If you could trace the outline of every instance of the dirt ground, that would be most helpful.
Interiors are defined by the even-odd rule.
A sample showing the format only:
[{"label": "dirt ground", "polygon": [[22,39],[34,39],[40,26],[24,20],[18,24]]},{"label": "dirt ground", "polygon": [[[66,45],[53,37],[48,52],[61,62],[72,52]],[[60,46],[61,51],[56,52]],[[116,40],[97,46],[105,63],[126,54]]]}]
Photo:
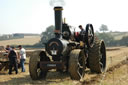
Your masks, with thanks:
[{"label": "dirt ground", "polygon": [[[20,68],[18,74],[15,74],[15,71],[12,75],[8,75],[8,72],[2,71],[0,73],[0,85],[127,85],[128,79],[128,62],[124,63],[128,54],[128,48],[126,47],[118,47],[118,49],[116,48],[108,48],[107,55],[107,69],[105,73],[101,74],[92,74],[88,68],[86,71],[86,73],[83,79],[80,81],[71,80],[69,74],[63,73],[65,74],[62,74],[58,72],[54,72],[50,71],[47,76],[46,80],[38,80],[34,81],[30,78],[29,73],[28,64],[29,58],[26,62],[28,63],[26,65],[25,63],[26,72],[22,73]],[[122,61],[124,62],[121,62]]]}]

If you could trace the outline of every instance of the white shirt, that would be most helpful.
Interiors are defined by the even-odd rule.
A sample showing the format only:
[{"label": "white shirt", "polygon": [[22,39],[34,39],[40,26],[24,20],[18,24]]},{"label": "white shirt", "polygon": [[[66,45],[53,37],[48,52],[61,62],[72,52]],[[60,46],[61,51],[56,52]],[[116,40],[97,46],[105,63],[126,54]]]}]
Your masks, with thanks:
[{"label": "white shirt", "polygon": [[26,59],[26,50],[23,48],[21,48],[20,53],[20,59]]}]

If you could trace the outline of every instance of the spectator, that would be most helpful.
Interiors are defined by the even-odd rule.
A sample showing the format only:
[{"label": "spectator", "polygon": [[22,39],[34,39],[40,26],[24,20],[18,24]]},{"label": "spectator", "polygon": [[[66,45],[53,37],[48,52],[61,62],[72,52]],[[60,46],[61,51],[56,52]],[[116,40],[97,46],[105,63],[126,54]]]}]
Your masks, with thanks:
[{"label": "spectator", "polygon": [[8,57],[8,53],[13,49],[9,46],[11,45],[7,45],[5,49],[4,48],[5,52],[5,53],[2,54],[7,57]]},{"label": "spectator", "polygon": [[10,53],[8,52],[12,50],[13,49],[9,46],[11,45],[7,45],[5,49],[6,53]]},{"label": "spectator", "polygon": [[18,71],[18,65],[17,61],[18,55],[15,49],[15,46],[14,48],[13,46],[11,51],[9,51],[8,56],[10,65],[9,66],[9,74],[12,74],[12,68],[14,65],[14,69],[17,75]]},{"label": "spectator", "polygon": [[21,71],[24,72],[25,72],[24,61],[25,63],[26,57],[26,51],[20,44],[18,47],[20,51],[19,53],[20,61]]}]

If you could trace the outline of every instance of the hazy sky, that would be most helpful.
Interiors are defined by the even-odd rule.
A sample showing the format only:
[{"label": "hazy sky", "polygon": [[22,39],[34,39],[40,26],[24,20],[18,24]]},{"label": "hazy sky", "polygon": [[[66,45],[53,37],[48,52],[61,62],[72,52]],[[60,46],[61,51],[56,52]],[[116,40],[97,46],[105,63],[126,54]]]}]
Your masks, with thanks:
[{"label": "hazy sky", "polygon": [[[64,0],[65,2],[65,4],[63,12],[63,17],[65,17],[67,23],[73,26],[78,27],[79,24],[83,25],[85,27],[87,23],[92,23],[94,26],[94,30],[98,30],[102,23],[108,26],[109,30],[116,31],[128,31],[127,29],[128,27],[128,0]],[[49,5],[49,1],[51,0],[0,0],[0,34],[20,33],[40,33],[43,31],[45,31],[46,27],[51,26],[49,25],[54,25],[54,14],[53,7]]]}]

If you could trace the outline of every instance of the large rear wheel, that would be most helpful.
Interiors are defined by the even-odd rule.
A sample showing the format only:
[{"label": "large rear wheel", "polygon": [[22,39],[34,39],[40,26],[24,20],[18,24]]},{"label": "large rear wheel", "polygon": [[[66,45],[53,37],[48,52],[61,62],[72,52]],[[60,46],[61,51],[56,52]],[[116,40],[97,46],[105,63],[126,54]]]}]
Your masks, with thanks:
[{"label": "large rear wheel", "polygon": [[106,51],[105,44],[103,40],[96,40],[95,38],[95,42],[93,47],[89,49],[89,55],[88,59],[89,63],[88,61],[89,65],[89,67],[92,72],[101,73],[105,71],[106,65]]},{"label": "large rear wheel", "polygon": [[69,70],[68,68],[71,78],[75,80],[79,80],[84,76],[85,72],[85,58],[84,51],[83,51],[79,49],[74,49],[76,50],[72,50],[70,54],[69,63]]},{"label": "large rear wheel", "polygon": [[39,64],[40,60],[40,56],[39,55],[41,51],[36,51],[32,54],[34,55],[30,57],[29,66],[29,72],[32,79],[35,80],[43,78],[44,79],[46,77],[47,73],[47,71],[45,71],[41,70]]}]

